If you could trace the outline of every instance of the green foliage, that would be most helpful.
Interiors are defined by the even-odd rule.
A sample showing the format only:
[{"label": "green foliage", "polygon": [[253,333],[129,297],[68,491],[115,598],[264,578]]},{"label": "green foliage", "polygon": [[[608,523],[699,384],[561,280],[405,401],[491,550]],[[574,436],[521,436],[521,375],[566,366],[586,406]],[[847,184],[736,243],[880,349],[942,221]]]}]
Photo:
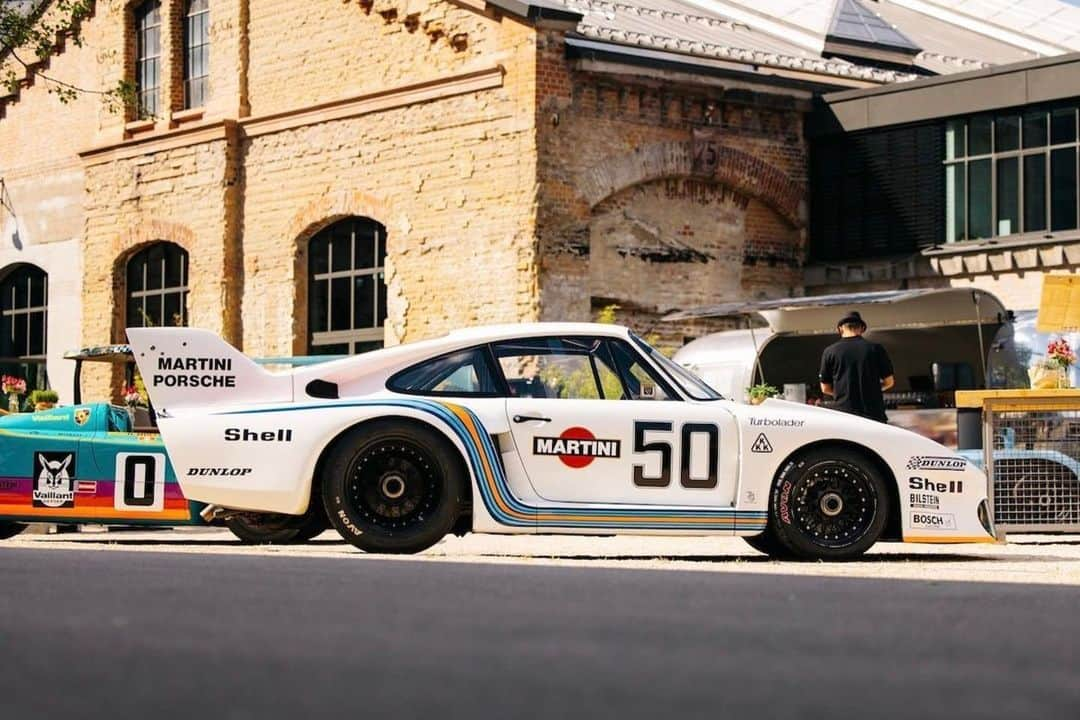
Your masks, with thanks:
[{"label": "green foliage", "polygon": [[44,70],[48,60],[59,50],[61,40],[82,47],[83,41],[80,31],[81,25],[93,12],[93,0],[61,0],[34,2],[15,2],[0,0],[0,82],[7,94],[15,94],[23,83],[39,81],[64,104],[69,103],[84,93],[98,95],[111,113],[134,105],[135,91],[133,82],[121,81],[114,89],[104,90],[83,88],[47,74]]},{"label": "green foliage", "polygon": [[781,392],[777,387],[763,383],[759,383],[747,388],[747,395],[753,400],[757,399],[762,400],[773,397],[781,396]]},{"label": "green foliage", "polygon": [[55,403],[59,402],[59,395],[56,390],[48,389],[40,389],[30,392],[28,399],[28,403],[32,406],[38,403]]}]

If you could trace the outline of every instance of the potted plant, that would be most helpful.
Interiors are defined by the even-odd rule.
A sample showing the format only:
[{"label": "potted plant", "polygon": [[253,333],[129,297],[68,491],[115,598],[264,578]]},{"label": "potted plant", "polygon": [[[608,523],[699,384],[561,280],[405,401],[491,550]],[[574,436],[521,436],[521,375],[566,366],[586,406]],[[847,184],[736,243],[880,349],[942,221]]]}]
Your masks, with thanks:
[{"label": "potted plant", "polygon": [[3,392],[7,394],[9,398],[9,412],[15,413],[19,412],[19,395],[26,393],[26,380],[15,376],[5,375],[0,380],[2,386]]},{"label": "potted plant", "polygon": [[1069,388],[1069,369],[1076,361],[1076,355],[1064,338],[1059,338],[1048,343],[1046,356],[1037,362],[1029,371],[1032,387],[1038,389]]},{"label": "potted plant", "polygon": [[31,392],[28,399],[29,404],[37,411],[46,410],[55,407],[59,400],[59,395],[55,390],[47,389],[39,389]]},{"label": "potted plant", "polygon": [[747,388],[747,393],[751,404],[760,404],[770,397],[776,397],[781,394],[780,390],[774,386],[763,383],[759,383]]},{"label": "potted plant", "polygon": [[127,410],[132,430],[135,424],[135,409],[141,402],[141,396],[136,386],[134,384],[125,386],[122,394]]}]

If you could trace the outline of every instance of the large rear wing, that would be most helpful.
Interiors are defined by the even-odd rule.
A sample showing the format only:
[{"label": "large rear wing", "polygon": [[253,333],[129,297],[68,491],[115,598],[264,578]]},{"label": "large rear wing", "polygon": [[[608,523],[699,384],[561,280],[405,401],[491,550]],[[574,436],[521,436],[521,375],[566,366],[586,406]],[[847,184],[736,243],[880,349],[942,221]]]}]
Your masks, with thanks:
[{"label": "large rear wing", "polygon": [[129,328],[127,332],[135,360],[152,403],[161,417],[183,413],[187,410],[217,405],[232,405],[292,401],[293,387],[291,373],[272,374],[212,332],[190,328]]}]

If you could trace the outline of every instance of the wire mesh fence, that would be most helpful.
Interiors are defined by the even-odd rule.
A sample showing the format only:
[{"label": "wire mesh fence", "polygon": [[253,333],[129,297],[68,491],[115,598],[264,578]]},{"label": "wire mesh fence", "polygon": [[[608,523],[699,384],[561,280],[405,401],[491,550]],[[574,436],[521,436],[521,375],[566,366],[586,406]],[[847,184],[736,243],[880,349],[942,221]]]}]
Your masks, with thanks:
[{"label": "wire mesh fence", "polygon": [[1074,409],[1054,403],[1026,402],[1024,406],[987,404],[984,410],[984,444],[988,474],[991,479],[991,499],[996,525],[1002,530],[1014,532],[1080,532],[1080,408]]}]

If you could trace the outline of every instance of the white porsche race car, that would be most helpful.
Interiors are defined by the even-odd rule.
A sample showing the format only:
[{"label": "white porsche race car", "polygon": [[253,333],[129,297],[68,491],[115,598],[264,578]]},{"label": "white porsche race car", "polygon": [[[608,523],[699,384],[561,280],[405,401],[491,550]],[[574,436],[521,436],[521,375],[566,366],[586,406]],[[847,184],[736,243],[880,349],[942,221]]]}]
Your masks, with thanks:
[{"label": "white porsche race car", "polygon": [[910,432],[838,412],[776,400],[752,407],[727,400],[628,330],[614,325],[542,323],[478,328],[278,374],[270,373],[210,332],[184,328],[128,329],[136,360],[157,413],[160,430],[186,497],[222,508],[301,515],[311,503],[323,503],[330,521],[348,542],[369,552],[414,554],[453,532],[603,534],[735,534],[772,556],[839,559],[858,556],[880,538],[919,542],[995,542],[983,472],[941,445]]}]

